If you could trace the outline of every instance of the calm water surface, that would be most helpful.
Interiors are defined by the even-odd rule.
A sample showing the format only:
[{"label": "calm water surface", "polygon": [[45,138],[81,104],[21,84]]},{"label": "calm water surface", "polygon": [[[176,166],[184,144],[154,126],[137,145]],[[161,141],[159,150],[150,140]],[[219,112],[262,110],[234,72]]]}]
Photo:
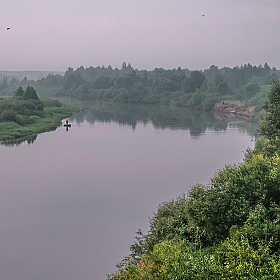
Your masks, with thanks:
[{"label": "calm water surface", "polygon": [[70,280],[107,279],[105,275],[115,271],[115,264],[128,254],[136,232],[140,227],[146,233],[148,229],[148,219],[157,208],[158,204],[188,191],[191,186],[197,183],[206,183],[216,170],[222,168],[227,163],[241,162],[245,148],[253,146],[254,129],[241,122],[220,118],[216,121],[213,115],[182,109],[161,107],[96,105],[77,103],[75,104],[86,109],[69,119],[73,126],[66,132],[63,126],[55,131],[39,135],[31,145],[25,142],[17,146],[0,146],[0,174],[1,178],[0,215],[1,219],[0,258],[1,280]]}]

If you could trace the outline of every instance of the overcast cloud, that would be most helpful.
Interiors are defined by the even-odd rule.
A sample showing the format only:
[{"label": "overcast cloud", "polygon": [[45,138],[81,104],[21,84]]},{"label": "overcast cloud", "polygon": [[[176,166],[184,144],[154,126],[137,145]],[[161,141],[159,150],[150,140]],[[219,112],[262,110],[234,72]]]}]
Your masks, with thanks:
[{"label": "overcast cloud", "polygon": [[[151,70],[157,67],[172,68],[205,69],[214,64],[220,67],[227,66],[232,67],[247,63],[257,65],[267,63],[272,67],[280,68],[280,0],[182,0],[26,0],[2,0],[0,6],[0,40],[1,44],[0,55],[0,70],[57,70],[64,71],[69,67],[110,66],[120,68],[123,61],[130,63],[134,68]],[[11,27],[10,31],[5,29]]]}]

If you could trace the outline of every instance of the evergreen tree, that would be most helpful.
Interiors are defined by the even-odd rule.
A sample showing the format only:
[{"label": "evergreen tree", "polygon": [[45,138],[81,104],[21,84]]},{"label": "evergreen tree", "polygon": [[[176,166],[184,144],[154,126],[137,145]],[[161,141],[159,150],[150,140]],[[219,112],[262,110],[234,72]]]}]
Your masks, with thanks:
[{"label": "evergreen tree", "polygon": [[7,77],[4,77],[2,82],[1,89],[2,90],[7,88],[8,86],[8,82]]},{"label": "evergreen tree", "polygon": [[260,126],[259,130],[260,134],[264,136],[268,139],[272,141],[279,141],[280,133],[280,83],[278,79],[273,79],[271,83],[271,85],[270,89],[268,93],[268,98],[265,102],[263,107],[266,111],[267,112]]},{"label": "evergreen tree", "polygon": [[14,97],[22,98],[24,94],[24,90],[23,90],[22,86],[20,86],[15,93]]},{"label": "evergreen tree", "polygon": [[26,100],[31,99],[38,100],[39,98],[36,91],[35,90],[32,86],[30,87],[29,85],[23,95],[23,99]]}]

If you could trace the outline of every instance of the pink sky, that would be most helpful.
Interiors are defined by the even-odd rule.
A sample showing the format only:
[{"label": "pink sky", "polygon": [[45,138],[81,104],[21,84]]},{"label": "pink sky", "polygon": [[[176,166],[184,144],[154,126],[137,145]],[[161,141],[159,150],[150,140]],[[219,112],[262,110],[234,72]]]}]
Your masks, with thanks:
[{"label": "pink sky", "polygon": [[[280,68],[280,4],[279,0],[212,0],[84,0],[1,0],[0,9],[0,70],[55,70],[64,71],[69,67],[110,66],[120,68],[123,61],[130,63],[134,68],[151,70],[157,67],[172,68],[205,69],[214,64],[220,67],[228,66],[232,67],[247,63],[255,65],[267,63],[272,67]],[[7,32],[6,27],[12,27]]]}]

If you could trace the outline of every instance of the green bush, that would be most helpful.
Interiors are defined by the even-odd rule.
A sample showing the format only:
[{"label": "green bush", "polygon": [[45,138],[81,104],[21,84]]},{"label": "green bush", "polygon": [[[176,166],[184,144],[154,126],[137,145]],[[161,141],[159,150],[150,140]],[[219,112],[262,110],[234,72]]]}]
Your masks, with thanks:
[{"label": "green bush", "polygon": [[[143,280],[154,279],[158,280],[191,279],[280,279],[280,161],[279,152],[280,148],[279,107],[280,83],[274,80],[264,108],[268,111],[260,127],[264,137],[256,141],[255,149],[248,149],[243,163],[232,165],[228,165],[216,173],[207,185],[194,185],[187,196],[182,195],[176,199],[160,204],[156,212],[150,220],[150,228],[146,236],[139,230],[135,242],[131,247],[132,253],[118,267],[118,271],[110,276],[110,279],[139,279]],[[189,101],[197,105],[202,98],[198,91]]]},{"label": "green bush", "polygon": [[62,105],[58,100],[46,99],[42,99],[43,105],[45,107],[61,107]]}]

